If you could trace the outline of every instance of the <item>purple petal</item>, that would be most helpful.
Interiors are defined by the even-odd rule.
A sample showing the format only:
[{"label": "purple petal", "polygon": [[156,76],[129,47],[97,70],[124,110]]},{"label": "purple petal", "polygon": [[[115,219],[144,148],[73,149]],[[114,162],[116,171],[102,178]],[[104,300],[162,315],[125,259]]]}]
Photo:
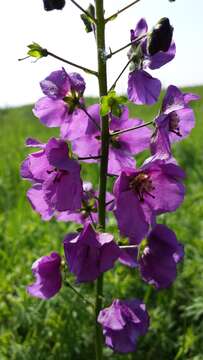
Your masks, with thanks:
[{"label": "purple petal", "polygon": [[53,173],[49,177],[43,184],[43,188],[45,199],[50,205],[52,207],[59,211],[64,211],[68,210],[72,211],[80,209],[81,205],[82,191],[82,186],[80,178],[78,172],[72,173],[65,173],[57,178],[57,174]]},{"label": "purple petal", "polygon": [[187,105],[190,101],[195,101],[200,100],[200,96],[196,94],[192,93],[186,93],[182,94],[184,95],[184,101]]},{"label": "purple petal", "polygon": [[121,248],[121,254],[119,258],[119,262],[126,266],[134,268],[138,266],[137,257],[138,259],[138,248],[134,248],[130,249]]},{"label": "purple petal", "polygon": [[44,197],[44,193],[40,184],[37,184],[32,187],[32,188],[28,190],[27,195],[27,197],[33,209],[38,213],[39,213],[43,220],[48,221],[51,219],[54,213],[53,209],[49,207],[48,203],[45,201]]},{"label": "purple petal", "polygon": [[[101,142],[92,136],[90,135],[86,135],[82,137],[72,141],[72,149],[73,153],[77,154],[77,156],[81,158],[86,157],[92,157],[99,156],[100,154]],[[83,161],[91,163],[99,161],[96,159],[85,159],[87,160],[83,160]]]},{"label": "purple petal", "polygon": [[120,249],[113,240],[113,236],[107,233],[97,234],[90,224],[91,223],[86,223],[83,230],[80,234],[72,234],[67,236],[64,241],[64,247],[66,259],[71,272],[73,272],[77,277],[77,282],[86,282],[93,281],[103,272],[108,270],[113,267],[114,263],[118,258],[120,253]]},{"label": "purple petal", "polygon": [[129,300],[125,301],[116,299],[113,302],[111,306],[100,311],[97,321],[100,323],[103,328],[103,334],[105,337],[105,341],[106,345],[113,349],[114,351],[122,353],[132,352],[135,350],[137,339],[140,335],[144,335],[147,331],[149,326],[149,317],[146,310],[145,305],[140,301],[136,299]]},{"label": "purple petal", "polygon": [[183,139],[188,136],[195,125],[195,118],[193,110],[188,108],[186,108],[176,111],[177,116],[179,120],[178,128],[179,126],[181,136],[177,136],[175,133],[169,132],[170,141],[173,142],[181,141]]},{"label": "purple petal", "polygon": [[141,18],[137,24],[135,28],[135,30],[131,30],[130,33],[131,31],[131,41],[136,40],[138,36],[139,37],[145,34],[148,30],[148,26],[146,20],[143,18]]},{"label": "purple petal", "polygon": [[148,239],[148,247],[146,247],[139,262],[141,274],[144,280],[150,284],[154,285],[158,289],[165,288],[171,285],[171,283],[175,280],[176,276],[176,264],[182,260],[184,253],[182,245],[177,241],[175,233],[164,225],[157,224],[154,228],[150,233]]},{"label": "purple petal", "polygon": [[32,268],[33,273],[36,278],[36,282],[33,284],[27,287],[27,290],[30,295],[43,299],[48,299],[52,297],[60,290],[62,281],[60,269],[61,259],[60,254],[53,252],[48,256],[44,256],[34,262]]},{"label": "purple petal", "polygon": [[53,99],[62,99],[71,89],[71,82],[69,77],[65,70],[65,69],[62,68],[62,70],[55,71],[53,72],[47,77],[42,81],[40,83],[41,88],[44,94]]},{"label": "purple petal", "polygon": [[35,152],[29,155],[28,156],[22,164],[21,167],[21,176],[26,179],[37,182],[41,182],[47,179],[48,175],[47,171],[51,170],[51,167],[49,163],[45,154],[44,150],[36,152]]},{"label": "purple petal", "polygon": [[182,174],[182,169],[178,166],[174,164],[167,164],[163,161],[162,163],[156,162],[151,166],[150,171],[150,175],[154,189],[151,193],[154,197],[153,199],[151,196],[145,195],[145,203],[149,205],[153,210],[158,213],[171,212],[176,210],[181,204],[183,202],[185,191],[184,185],[180,182],[181,178],[179,175]]},{"label": "purple petal", "polygon": [[39,99],[35,105],[33,112],[36,117],[38,117],[43,124],[48,127],[60,127],[62,123],[66,120],[67,122],[68,112],[67,114],[68,109],[66,104],[65,104],[63,100],[54,100],[48,97],[44,97],[40,99]]},{"label": "purple petal", "polygon": [[80,74],[73,72],[68,74],[71,82],[71,88],[75,91],[79,93],[81,96],[84,93],[86,86],[85,82],[83,78]]},{"label": "purple petal", "polygon": [[38,147],[43,149],[45,146],[45,145],[46,144],[42,143],[36,139],[32,138],[27,138],[25,144],[26,142],[26,146],[29,147]]},{"label": "purple petal", "polygon": [[184,108],[185,104],[184,100],[184,96],[182,92],[175,86],[174,85],[170,85],[167,89],[165,96],[163,100],[162,108],[162,112],[164,112],[164,114],[168,114],[172,112],[173,111],[179,110],[183,108]]},{"label": "purple petal", "polygon": [[88,126],[88,118],[82,110],[78,109],[76,109],[68,118],[68,119],[61,124],[61,130],[60,134],[62,139],[71,141],[80,137],[84,135]]},{"label": "purple petal", "polygon": [[[171,148],[170,144],[169,135],[168,126],[160,126],[158,127],[157,127],[151,139],[150,150],[151,148],[151,154],[157,156],[157,158],[162,159],[167,159],[171,157]],[[160,115],[163,117],[165,117],[165,115]]]},{"label": "purple petal", "polygon": [[109,150],[109,156],[108,169],[108,173],[111,174],[119,175],[123,168],[124,167],[134,167],[135,163],[135,160],[131,154],[127,151],[125,151],[125,148],[121,146],[121,149],[118,149],[110,147]]},{"label": "purple petal", "polygon": [[138,70],[138,71],[131,72],[129,75],[128,82],[128,96],[129,100],[130,100],[136,104],[140,105],[141,104],[146,104],[151,105],[155,103],[157,101],[160,94],[161,88],[161,83],[158,79],[154,78],[149,74],[146,72],[142,70]]},{"label": "purple petal", "polygon": [[128,237],[130,240],[131,244],[139,244],[146,235],[148,231],[149,225],[146,220],[145,215],[136,196],[130,191],[121,192],[116,201],[116,207],[115,214],[118,224],[121,235]]},{"label": "purple petal", "polygon": [[[148,148],[150,144],[150,140],[152,133],[151,129],[149,127],[145,126],[145,127],[138,129],[130,131],[120,135],[119,138],[122,142],[126,144],[126,148],[128,149],[131,154],[137,154]],[[132,121],[132,125],[130,126],[139,126],[145,123],[142,120],[138,119],[131,119]]]}]

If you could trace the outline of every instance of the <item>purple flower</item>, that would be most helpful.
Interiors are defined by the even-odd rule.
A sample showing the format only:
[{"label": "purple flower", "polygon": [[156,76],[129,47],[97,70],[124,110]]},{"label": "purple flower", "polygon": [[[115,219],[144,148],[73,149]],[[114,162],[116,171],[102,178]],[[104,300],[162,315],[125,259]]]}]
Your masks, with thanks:
[{"label": "purple flower", "polygon": [[139,262],[140,271],[143,279],[150,284],[154,285],[158,289],[169,287],[176,277],[176,267],[177,263],[183,259],[184,253],[183,247],[177,240],[175,233],[164,225],[157,224],[152,230],[148,236],[148,244],[145,248]]},{"label": "purple flower", "polygon": [[63,67],[62,70],[54,71],[46,78],[40,83],[41,88],[45,96],[37,101],[33,110],[34,114],[39,118],[42,123],[48,127],[61,127],[61,136],[64,137],[66,131],[74,116],[80,110],[77,110],[83,102],[82,98],[85,88],[85,83],[83,78],[77,73],[67,73]]},{"label": "purple flower", "polygon": [[156,129],[152,137],[151,144],[151,151],[153,155],[156,154],[163,158],[167,158],[171,156],[171,142],[179,141],[183,139],[188,136],[195,124],[194,114],[193,110],[189,108],[188,103],[193,100],[198,100],[199,96],[195,94],[189,93],[182,93],[175,85],[170,85],[167,90],[165,97],[164,97],[160,114],[156,117],[155,121]]},{"label": "purple flower", "polygon": [[33,153],[28,156],[22,164],[21,169],[21,176],[26,179],[30,180],[33,184],[33,186],[28,192],[28,197],[34,209],[40,213],[44,219],[49,219],[52,215],[53,211],[63,211],[80,209],[82,196],[82,183],[80,177],[80,166],[77,161],[69,158],[68,147],[64,141],[51,138],[46,144],[33,145],[41,147],[41,150]]},{"label": "purple flower", "polygon": [[36,279],[35,283],[27,287],[27,290],[30,295],[43,299],[48,299],[54,296],[60,290],[62,281],[61,272],[60,273],[61,258],[59,254],[53,251],[49,256],[44,256],[35,261],[32,266],[32,271]]},{"label": "purple flower", "polygon": [[64,247],[65,255],[69,269],[77,278],[77,282],[88,282],[93,281],[98,278],[99,275],[106,271],[110,269],[114,266],[114,262],[118,259],[121,253],[119,248],[114,241],[112,234],[102,233],[96,233],[92,227],[90,223],[87,223],[81,233],[75,233],[67,235],[64,241]]},{"label": "purple flower", "polygon": [[179,207],[183,200],[185,191],[182,182],[185,175],[182,169],[174,163],[168,163],[163,160],[155,159],[157,160],[150,159],[144,163],[142,167],[138,169],[124,168],[115,183],[113,192],[115,197],[116,207],[115,213],[117,220],[119,229],[122,235],[127,236],[132,244],[139,244],[142,239],[146,236],[150,224],[153,224],[156,215],[167,212],[175,211]]},{"label": "purple flower", "polygon": [[161,83],[158,79],[154,78],[144,70],[148,67],[153,70],[159,68],[167,63],[173,59],[176,51],[175,44],[172,42],[169,48],[166,52],[164,51],[158,51],[156,54],[152,55],[149,54],[147,44],[147,36],[148,26],[145,19],[142,18],[138,23],[135,30],[131,30],[131,40],[136,42],[139,37],[142,36],[144,37],[139,41],[139,48],[137,44],[133,45],[128,53],[129,59],[132,58],[131,70],[129,74],[128,83],[128,96],[130,100],[137,104],[146,104],[150,105],[155,103],[159,96],[161,89]]},{"label": "purple flower", "polygon": [[149,324],[149,317],[144,303],[139,300],[135,299],[129,300],[121,300],[117,299],[113,301],[111,306],[100,311],[97,321],[102,325],[103,329],[103,333],[105,337],[105,344],[116,352],[123,353],[134,352],[136,349],[137,340],[139,336],[145,335],[148,330]]},{"label": "purple flower", "polygon": [[[148,148],[151,134],[151,130],[149,128],[145,127],[118,135],[113,136],[114,132],[128,128],[145,124],[141,119],[129,119],[128,108],[123,106],[121,118],[111,117],[109,125],[111,135],[109,151],[109,163],[108,172],[114,174],[119,174],[123,166],[133,167],[135,162],[133,155],[137,154],[147,148]],[[80,134],[78,134],[78,138],[75,138],[72,143],[72,150],[80,157],[95,157],[100,155],[101,147],[101,132],[91,119],[86,115],[87,119],[85,121],[83,113],[82,115],[82,119],[77,119],[75,126],[78,122],[86,124],[85,128],[81,129]],[[100,117],[99,113],[100,109],[98,103],[89,107],[87,110],[90,115],[99,126],[100,123]],[[91,159],[86,160],[86,162],[95,162],[98,160]],[[77,117],[81,117],[79,113]]]}]

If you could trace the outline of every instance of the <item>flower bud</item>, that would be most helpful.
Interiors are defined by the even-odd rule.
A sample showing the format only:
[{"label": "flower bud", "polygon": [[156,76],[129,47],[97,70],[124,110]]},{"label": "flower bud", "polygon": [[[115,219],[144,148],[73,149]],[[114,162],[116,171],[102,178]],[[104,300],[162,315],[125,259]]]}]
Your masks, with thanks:
[{"label": "flower bud", "polygon": [[55,9],[58,10],[62,10],[65,5],[65,0],[43,0],[44,5],[44,9],[47,11],[50,11]]},{"label": "flower bud", "polygon": [[173,27],[171,26],[168,18],[164,17],[164,18],[160,19],[153,29],[152,30],[148,35],[147,44],[147,49],[149,54],[154,56],[157,52],[162,51],[167,52],[171,44],[173,33]]}]

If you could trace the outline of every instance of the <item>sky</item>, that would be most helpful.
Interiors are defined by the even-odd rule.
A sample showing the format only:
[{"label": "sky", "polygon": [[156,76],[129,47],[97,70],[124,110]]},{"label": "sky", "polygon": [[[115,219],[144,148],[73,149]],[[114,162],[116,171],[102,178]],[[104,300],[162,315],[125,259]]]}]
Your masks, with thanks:
[{"label": "sky", "polygon": [[[37,101],[42,95],[39,82],[49,75],[51,71],[57,70],[64,66],[67,72],[78,71],[74,68],[50,57],[44,58],[34,63],[32,59],[19,62],[17,58],[23,58],[26,54],[27,50],[26,46],[34,41],[50,51],[71,61],[96,70],[97,66],[95,37],[85,32],[80,17],[80,11],[68,0],[63,11],[44,12],[42,0],[12,0],[10,1],[1,1],[0,22],[1,45],[0,68],[0,107],[19,106]],[[203,10],[203,0],[177,0],[173,3],[166,0],[139,0],[141,1],[120,15],[113,21],[109,22],[106,28],[106,39],[107,51],[110,46],[113,51],[128,43],[130,38],[130,29],[134,29],[137,22],[141,17],[145,17],[150,28],[162,17],[168,16],[174,28],[174,38],[177,48],[177,53],[174,60],[160,69],[150,73],[160,79],[164,87],[173,84],[178,86],[197,85],[203,84],[203,72],[202,68],[203,50],[203,22],[202,18]],[[126,63],[126,50],[108,60],[108,84],[111,85]],[[133,0],[104,0],[107,17],[131,2]],[[79,71],[87,82],[85,95],[90,96],[98,96],[98,91],[97,81],[95,77]],[[127,70],[118,83],[117,92],[126,93],[128,75]],[[85,9],[89,6],[89,0],[77,0]]]}]

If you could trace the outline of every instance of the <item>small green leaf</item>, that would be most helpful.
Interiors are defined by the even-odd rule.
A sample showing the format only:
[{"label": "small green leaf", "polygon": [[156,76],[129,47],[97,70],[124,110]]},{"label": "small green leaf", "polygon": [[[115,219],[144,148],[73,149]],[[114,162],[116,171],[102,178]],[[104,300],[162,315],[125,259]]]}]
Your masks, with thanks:
[{"label": "small green leaf", "polygon": [[90,4],[86,11],[87,11],[87,13],[91,16],[89,16],[86,14],[81,14],[80,16],[85,26],[85,29],[87,33],[92,32],[94,29],[94,23],[93,19],[95,16],[95,9],[93,5],[91,4]]},{"label": "small green leaf", "polygon": [[120,117],[122,112],[120,106],[117,105],[119,104],[114,103],[111,108],[112,115],[114,115],[114,116],[119,118]]}]

